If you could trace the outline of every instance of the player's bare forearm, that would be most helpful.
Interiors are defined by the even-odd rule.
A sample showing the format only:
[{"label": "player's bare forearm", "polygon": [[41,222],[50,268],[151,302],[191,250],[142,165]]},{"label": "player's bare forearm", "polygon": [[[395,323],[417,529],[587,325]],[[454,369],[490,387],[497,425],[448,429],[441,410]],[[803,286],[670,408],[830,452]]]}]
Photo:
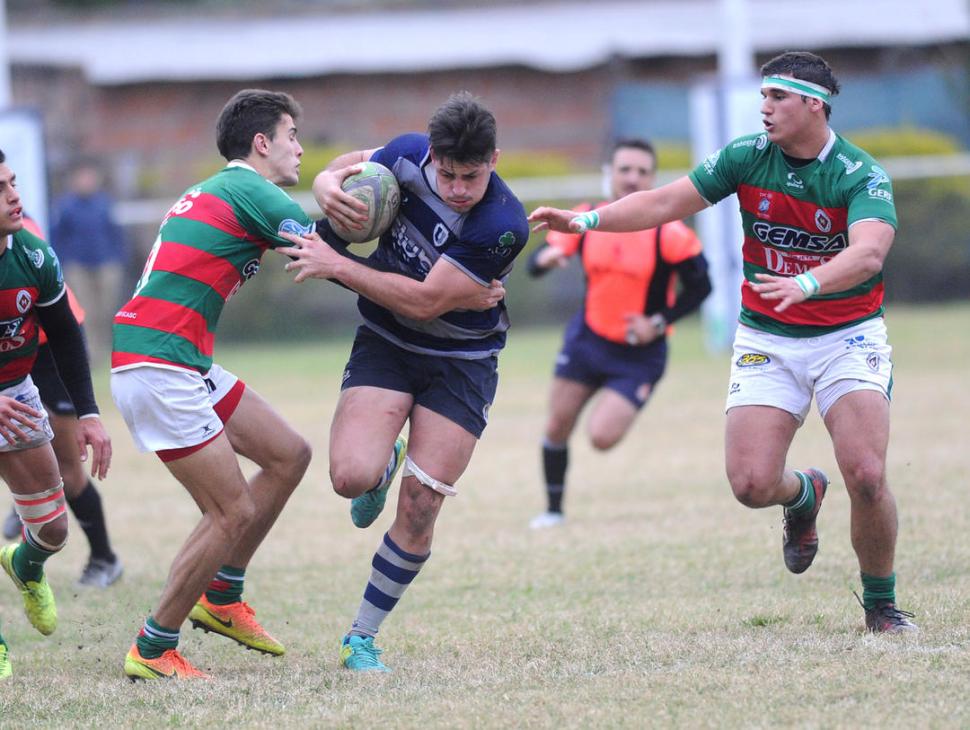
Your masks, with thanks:
[{"label": "player's bare forearm", "polygon": [[827,262],[811,270],[820,284],[820,293],[834,293],[848,290],[867,281],[881,271],[886,257],[894,239],[895,231],[890,225],[877,221],[863,221],[852,226],[849,230],[849,246]]},{"label": "player's bare forearm", "polygon": [[375,150],[357,150],[342,154],[333,159],[324,170],[332,171],[369,160]]},{"label": "player's bare forearm", "polygon": [[316,233],[305,236],[285,233],[281,235],[293,242],[295,246],[274,249],[277,253],[290,257],[285,270],[297,272],[294,281],[299,283],[309,278],[334,279],[367,298],[403,316],[418,320],[429,320],[458,308],[483,310],[496,306],[504,296],[505,290],[500,281],[492,281],[488,288],[479,284],[453,266],[441,260],[437,263],[423,282],[392,272],[379,271],[337,253]]},{"label": "player's bare forearm", "polygon": [[813,296],[842,292],[864,283],[880,272],[894,237],[894,230],[887,224],[877,221],[868,221],[855,224],[849,231],[849,246],[828,261],[796,277],[784,277],[767,274],[756,274],[757,282],[747,284],[764,299],[778,301],[775,312],[780,312]]},{"label": "player's bare forearm", "polygon": [[655,190],[632,193],[606,206],[584,213],[551,208],[538,208],[529,216],[529,220],[536,224],[535,230],[547,229],[570,233],[581,233],[591,228],[611,232],[626,232],[649,229],[668,222],[688,217],[705,208],[707,204],[687,177],[682,178]]}]

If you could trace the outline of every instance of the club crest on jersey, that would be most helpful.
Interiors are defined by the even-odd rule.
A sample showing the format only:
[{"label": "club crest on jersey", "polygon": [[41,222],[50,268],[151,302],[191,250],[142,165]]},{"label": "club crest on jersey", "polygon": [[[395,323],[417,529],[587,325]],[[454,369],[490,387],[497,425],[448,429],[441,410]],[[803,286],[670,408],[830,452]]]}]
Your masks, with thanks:
[{"label": "club crest on jersey", "polygon": [[758,213],[759,217],[767,217],[771,206],[771,194],[762,193],[758,205]]},{"label": "club crest on jersey", "polygon": [[832,222],[828,215],[821,209],[816,210],[814,218],[817,229],[821,232],[826,233],[830,232],[832,227]]},{"label": "club crest on jersey", "polygon": [[15,300],[16,306],[20,314],[24,314],[32,307],[32,297],[29,291],[22,289],[17,293]]}]

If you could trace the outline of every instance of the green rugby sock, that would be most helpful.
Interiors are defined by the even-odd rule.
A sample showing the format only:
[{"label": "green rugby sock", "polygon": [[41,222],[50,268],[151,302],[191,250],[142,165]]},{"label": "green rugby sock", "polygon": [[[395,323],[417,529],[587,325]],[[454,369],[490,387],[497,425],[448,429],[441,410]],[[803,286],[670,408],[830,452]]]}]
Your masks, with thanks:
[{"label": "green rugby sock", "polygon": [[882,577],[872,576],[865,573],[860,573],[863,587],[863,604],[866,610],[870,610],[875,607],[877,602],[890,602],[895,603],[895,572],[886,577]]},{"label": "green rugby sock", "polygon": [[797,470],[793,473],[798,477],[801,487],[797,495],[791,502],[784,504],[785,509],[792,515],[802,515],[809,514],[814,510],[816,503],[816,497],[814,488],[808,476]]},{"label": "green rugby sock", "polygon": [[224,565],[219,570],[205,591],[206,598],[215,605],[225,605],[237,602],[241,600],[244,585],[245,569]]},{"label": "green rugby sock", "polygon": [[30,581],[39,582],[44,574],[43,566],[45,561],[56,553],[41,548],[28,541],[20,543],[13,555],[12,564],[15,572],[22,582]]},{"label": "green rugby sock", "polygon": [[160,626],[150,615],[146,620],[144,625],[136,640],[136,644],[139,652],[143,658],[152,659],[160,657],[165,651],[177,648],[179,640],[179,630]]}]

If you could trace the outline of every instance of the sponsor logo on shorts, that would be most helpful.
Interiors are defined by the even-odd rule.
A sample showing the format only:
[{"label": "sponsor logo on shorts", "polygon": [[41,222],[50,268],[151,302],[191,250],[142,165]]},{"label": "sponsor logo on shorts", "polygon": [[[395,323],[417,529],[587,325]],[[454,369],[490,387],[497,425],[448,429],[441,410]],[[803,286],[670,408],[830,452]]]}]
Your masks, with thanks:
[{"label": "sponsor logo on shorts", "polygon": [[880,366],[880,356],[876,353],[871,353],[866,357],[866,362],[870,369],[874,371],[878,371]]},{"label": "sponsor logo on shorts", "polygon": [[32,304],[32,296],[27,290],[21,289],[16,296],[16,307],[21,314],[25,314],[30,308]]},{"label": "sponsor logo on shorts", "polygon": [[741,384],[737,382],[731,382],[729,390],[729,395],[733,395],[739,393],[741,390]]},{"label": "sponsor logo on shorts", "polygon": [[844,339],[847,349],[873,350],[877,345],[877,343],[860,334]]},{"label": "sponsor logo on shorts", "polygon": [[490,408],[490,404],[487,403],[483,405],[482,412],[483,419],[487,424],[488,420],[489,412]]},{"label": "sponsor logo on shorts", "polygon": [[346,382],[351,376],[351,371],[347,368],[343,373],[341,382]]},{"label": "sponsor logo on shorts", "polygon": [[499,237],[498,242],[500,246],[506,247],[514,245],[516,239],[514,233],[510,231],[507,231]]},{"label": "sponsor logo on shorts", "polygon": [[743,368],[767,365],[771,362],[770,358],[766,355],[759,353],[745,353],[740,356],[736,362],[737,367]]}]

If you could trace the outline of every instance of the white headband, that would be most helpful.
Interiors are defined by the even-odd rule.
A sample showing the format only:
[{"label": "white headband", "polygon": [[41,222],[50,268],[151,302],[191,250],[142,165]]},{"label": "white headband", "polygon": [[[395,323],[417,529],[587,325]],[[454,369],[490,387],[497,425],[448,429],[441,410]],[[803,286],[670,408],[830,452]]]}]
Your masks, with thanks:
[{"label": "white headband", "polygon": [[831,104],[831,95],[830,91],[821,85],[788,76],[773,75],[769,76],[765,76],[762,80],[761,88],[774,88],[793,92],[805,96],[816,98],[827,104]]}]

